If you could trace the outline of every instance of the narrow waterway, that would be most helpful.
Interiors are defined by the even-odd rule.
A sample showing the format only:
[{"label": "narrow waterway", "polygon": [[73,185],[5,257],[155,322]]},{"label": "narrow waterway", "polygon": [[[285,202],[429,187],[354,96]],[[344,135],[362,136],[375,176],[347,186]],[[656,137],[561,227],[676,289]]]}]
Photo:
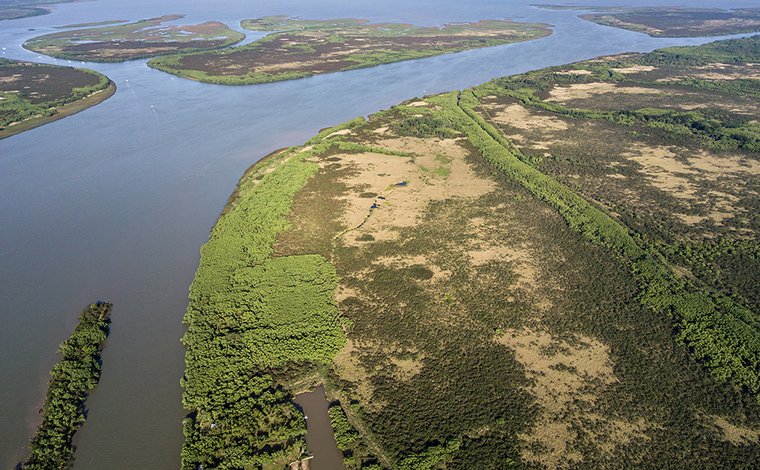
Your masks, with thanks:
[{"label": "narrow waterway", "polygon": [[[181,379],[184,368],[181,319],[187,304],[187,291],[198,262],[198,251],[239,177],[247,167],[274,149],[301,143],[322,128],[381,110],[408,98],[475,85],[496,77],[623,51],[646,51],[672,44],[699,44],[715,38],[656,39],[637,33],[604,27],[578,19],[575,12],[542,10],[528,6],[535,0],[421,1],[220,0],[199,2],[131,0],[98,0],[56,5],[51,15],[0,22],[0,57],[68,64],[21,49],[24,40],[65,24],[113,19],[138,19],[173,13],[187,13],[187,21],[223,20],[234,26],[243,18],[280,14],[319,18],[362,17],[377,21],[401,21],[427,25],[503,17],[554,24],[555,34],[539,40],[273,84],[242,87],[208,85],[181,79],[147,68],[144,60],[117,64],[84,64],[109,76],[119,86],[115,95],[104,103],[73,116],[0,141],[0,357],[0,467],[9,468],[19,460],[39,418],[37,413],[57,347],[74,327],[80,309],[97,298],[114,302],[112,330],[104,352],[102,381],[89,400],[90,418],[77,436],[76,469],[178,468],[182,434]],[[721,7],[754,5],[753,1],[722,2]],[[692,6],[710,6],[712,1],[681,1]],[[309,440],[328,438],[310,427]],[[315,461],[322,458],[322,444],[316,444]],[[672,5],[672,0],[646,3]]]},{"label": "narrow waterway", "polygon": [[302,409],[306,418],[307,430],[306,440],[309,451],[314,457],[310,462],[310,470],[340,470],[344,469],[342,453],[337,446],[328,413],[329,403],[322,385],[310,392],[302,393],[295,397],[295,401]]}]

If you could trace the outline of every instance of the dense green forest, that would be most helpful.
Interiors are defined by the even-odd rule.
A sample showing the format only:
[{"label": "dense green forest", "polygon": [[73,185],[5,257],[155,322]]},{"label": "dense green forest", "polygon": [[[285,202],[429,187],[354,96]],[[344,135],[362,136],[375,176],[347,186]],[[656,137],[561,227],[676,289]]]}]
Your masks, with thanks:
[{"label": "dense green forest", "polygon": [[77,326],[69,338],[61,344],[59,351],[61,357],[51,370],[45,402],[42,410],[42,422],[29,445],[30,457],[22,464],[20,468],[45,470],[69,468],[73,460],[74,450],[72,443],[73,436],[84,423],[87,417],[86,400],[89,393],[99,382],[102,367],[100,356],[109,332],[111,303],[99,302],[89,306],[81,312]]},{"label": "dense green forest", "polygon": [[304,435],[306,431],[303,417],[291,402],[292,396],[272,374],[290,368],[301,370],[327,365],[345,342],[335,303],[336,272],[329,262],[319,255],[272,257],[276,235],[287,228],[286,216],[293,196],[318,168],[306,160],[311,154],[289,150],[260,163],[242,179],[236,193],[201,251],[201,264],[191,287],[190,302],[185,318],[188,329],[182,341],[187,348],[183,403],[190,413],[184,423],[186,440],[182,452],[184,468],[253,468],[275,464],[283,465],[299,457],[305,449]]}]

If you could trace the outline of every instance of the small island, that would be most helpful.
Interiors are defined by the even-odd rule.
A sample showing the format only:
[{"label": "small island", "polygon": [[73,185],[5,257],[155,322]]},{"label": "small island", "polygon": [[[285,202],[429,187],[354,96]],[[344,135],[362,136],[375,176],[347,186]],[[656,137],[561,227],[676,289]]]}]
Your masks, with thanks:
[{"label": "small island", "polygon": [[136,22],[102,27],[69,30],[40,36],[24,42],[24,48],[49,56],[73,60],[100,62],[118,62],[175,53],[184,53],[210,50],[230,46],[244,39],[245,35],[231,29],[223,23],[212,21],[194,25],[165,25],[164,23],[181,19],[184,15],[168,15],[160,17],[142,20]]},{"label": "small island", "polygon": [[100,103],[114,94],[116,85],[106,76],[91,70],[64,66],[0,59],[0,116],[0,139],[22,132],[76,113]]},{"label": "small island", "polygon": [[584,19],[602,25],[616,27],[638,32],[642,32],[654,37],[693,37],[726,35],[756,32],[760,31],[760,8],[733,9],[703,8],[654,7],[640,8],[614,7],[595,7],[536,5],[543,8],[560,9],[592,10],[597,12],[579,15]]},{"label": "small island", "polygon": [[79,322],[71,336],[60,346],[60,359],[51,369],[45,403],[42,411],[42,421],[29,446],[31,456],[17,468],[32,470],[59,469],[69,468],[73,459],[74,449],[72,442],[75,433],[85,423],[87,412],[85,404],[89,393],[98,384],[101,373],[101,353],[108,335],[112,303],[98,302],[90,305],[80,313]]},{"label": "small island", "polygon": [[460,51],[535,39],[552,34],[549,26],[544,24],[522,23],[506,20],[487,20],[471,23],[448,24],[440,27],[420,27],[407,24],[389,23],[370,23],[365,20],[350,19],[314,20],[275,16],[242,21],[243,28],[258,31],[272,31],[272,33],[250,44],[225,50],[205,53],[171,55],[151,60],[148,66],[183,77],[209,83],[232,85],[246,85],[294,79],[320,74],[354,69]]}]

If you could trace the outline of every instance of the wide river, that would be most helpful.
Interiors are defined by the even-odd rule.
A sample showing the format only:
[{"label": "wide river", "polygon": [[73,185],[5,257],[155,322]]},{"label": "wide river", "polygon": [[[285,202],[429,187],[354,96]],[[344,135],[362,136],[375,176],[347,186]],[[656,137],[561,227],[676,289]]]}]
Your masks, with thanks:
[{"label": "wide river", "polygon": [[[112,332],[103,355],[104,371],[100,384],[89,400],[90,418],[77,437],[76,469],[177,469],[182,438],[181,376],[183,372],[182,317],[187,301],[187,291],[198,262],[198,251],[243,170],[276,148],[302,143],[319,129],[386,108],[405,99],[479,84],[492,78],[623,51],[647,51],[667,45],[704,43],[707,39],[654,39],[645,35],[599,26],[576,18],[576,12],[541,10],[528,5],[536,0],[349,1],[223,0],[203,1],[101,0],[57,5],[51,15],[0,22],[0,57],[57,62],[21,49],[24,40],[64,24],[112,19],[138,19],[173,13],[186,13],[188,21],[222,20],[235,27],[241,19],[277,13],[318,18],[362,17],[377,21],[399,21],[430,25],[444,22],[506,17],[555,24],[554,35],[540,40],[274,84],[240,87],[214,86],[181,79],[145,67],[145,61],[86,65],[108,75],[119,87],[114,97],[82,113],[0,141],[0,378],[0,467],[9,468],[23,457],[23,447],[35,428],[47,378],[58,345],[73,329],[80,309],[98,299],[114,302]],[[721,2],[721,6],[751,6],[757,2]],[[692,6],[709,6],[711,2],[687,1]],[[622,4],[609,0],[597,3]]]}]

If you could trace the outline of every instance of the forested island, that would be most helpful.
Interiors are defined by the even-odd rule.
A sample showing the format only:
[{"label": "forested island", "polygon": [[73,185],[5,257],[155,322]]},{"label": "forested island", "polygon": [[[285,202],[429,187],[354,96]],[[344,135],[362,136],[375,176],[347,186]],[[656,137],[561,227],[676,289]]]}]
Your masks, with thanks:
[{"label": "forested island", "polygon": [[99,382],[102,367],[100,355],[108,335],[112,305],[103,301],[90,305],[81,312],[77,326],[69,338],[60,346],[59,353],[61,357],[51,370],[44,406],[41,411],[43,420],[29,445],[30,456],[19,468],[34,470],[64,469],[69,468],[73,460],[74,450],[72,440],[75,433],[85,422],[87,413],[86,400],[89,393]]},{"label": "forested island", "polygon": [[272,31],[272,33],[250,44],[238,47],[206,53],[171,55],[150,60],[148,66],[183,77],[204,82],[231,85],[246,85],[301,78],[318,74],[347,70],[473,49],[535,39],[552,34],[548,25],[516,22],[505,20],[486,20],[478,22],[449,24],[439,27],[423,27],[394,23],[370,23],[365,20],[349,19],[311,20],[277,16],[242,21],[242,27],[255,31]]},{"label": "forested island", "polygon": [[100,62],[117,62],[158,56],[165,54],[205,51],[230,46],[244,39],[244,34],[231,29],[223,23],[212,21],[194,25],[167,25],[163,23],[180,20],[185,15],[166,15],[161,17],[146,19],[131,23],[62,31],[32,38],[24,43],[24,48],[49,56],[73,60]]},{"label": "forested island", "polygon": [[69,67],[4,59],[0,59],[0,134],[1,139],[62,118],[96,105],[113,95],[117,88],[108,77],[91,70]]},{"label": "forested island", "polygon": [[347,468],[503,468],[508,465],[546,467],[681,467],[685,461],[699,468],[751,467],[760,460],[760,277],[760,86],[760,36],[693,47],[675,47],[644,54],[623,54],[502,78],[467,90],[416,99],[324,131],[301,146],[280,150],[246,172],[203,248],[186,315],[185,434],[181,468],[279,468],[305,455],[304,420],[291,398],[308,383],[323,383],[332,402],[329,414]]}]

